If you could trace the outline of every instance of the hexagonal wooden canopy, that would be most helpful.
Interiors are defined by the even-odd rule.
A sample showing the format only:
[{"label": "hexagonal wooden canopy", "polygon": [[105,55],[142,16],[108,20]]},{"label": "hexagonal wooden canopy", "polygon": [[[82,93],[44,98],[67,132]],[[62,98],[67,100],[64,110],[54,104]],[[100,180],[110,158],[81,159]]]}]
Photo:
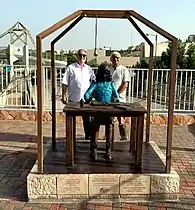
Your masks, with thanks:
[{"label": "hexagonal wooden canopy", "polygon": [[43,39],[57,30],[66,24],[73,20],[79,16],[80,16],[88,18],[103,18],[122,19],[128,19],[129,17],[133,17],[163,36],[169,40],[172,41],[176,39],[176,37],[175,37],[147,19],[136,12],[132,10],[79,10],[75,12],[66,17],[50,27],[37,35],[38,36]]},{"label": "hexagonal wooden canopy", "polygon": [[166,172],[170,174],[171,166],[171,160],[172,138],[173,120],[174,98],[175,83],[176,63],[177,38],[161,28],[133,10],[78,10],[53,25],[37,35],[36,37],[37,55],[37,116],[38,138],[38,169],[39,173],[43,173],[43,108],[43,82],[42,59],[42,40],[68,23],[73,21],[66,29],[53,40],[51,42],[51,58],[52,80],[52,146],[55,147],[56,131],[56,107],[55,94],[56,84],[54,47],[56,42],[60,39],[69,31],[83,18],[101,18],[124,19],[128,19],[131,23],[140,34],[150,46],[150,57],[149,62],[148,81],[147,104],[146,134],[146,142],[149,142],[150,130],[150,115],[151,103],[152,81],[153,59],[153,44],[133,19],[134,18],[136,19],[172,42],[171,64],[170,79],[169,103],[168,112],[167,138],[166,157]]}]

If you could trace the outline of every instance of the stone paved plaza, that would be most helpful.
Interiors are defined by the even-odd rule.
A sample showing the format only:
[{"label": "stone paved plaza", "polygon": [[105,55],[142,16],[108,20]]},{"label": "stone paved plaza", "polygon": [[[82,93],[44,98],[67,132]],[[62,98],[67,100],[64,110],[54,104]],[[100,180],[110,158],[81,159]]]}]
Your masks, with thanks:
[{"label": "stone paved plaza", "polygon": [[[173,141],[173,149],[172,153],[173,157],[173,168],[177,171],[181,178],[180,197],[179,203],[137,203],[131,204],[127,203],[123,203],[121,207],[117,206],[113,206],[109,203],[103,205],[97,204],[84,204],[79,206],[55,203],[51,204],[43,203],[45,204],[32,204],[27,202],[26,181],[26,177],[34,164],[36,159],[36,122],[24,121],[13,121],[0,121],[0,198],[0,209],[12,209],[17,210],[22,209],[26,210],[45,209],[60,210],[64,209],[95,210],[118,210],[141,209],[148,209],[150,210],[157,209],[161,210],[166,209],[195,209],[195,124],[187,126],[174,126]],[[151,140],[155,141],[163,152],[165,152],[166,136],[166,126],[152,125],[151,128]],[[51,122],[44,122],[44,134],[46,142],[51,136]],[[64,123],[57,123],[57,137],[62,138],[65,134],[65,127]],[[80,123],[77,130],[77,135],[82,135],[83,131]],[[118,130],[116,126],[116,136],[118,136]]]}]

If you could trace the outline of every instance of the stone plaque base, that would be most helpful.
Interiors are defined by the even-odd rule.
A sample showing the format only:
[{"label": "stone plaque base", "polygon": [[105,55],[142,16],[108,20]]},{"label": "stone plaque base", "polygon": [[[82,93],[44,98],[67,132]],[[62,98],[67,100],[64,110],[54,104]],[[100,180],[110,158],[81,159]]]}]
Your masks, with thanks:
[{"label": "stone plaque base", "polygon": [[[180,177],[173,169],[170,174],[163,174],[151,173],[145,174],[117,173],[106,174],[101,173],[85,174],[72,173],[66,174],[37,174],[37,161],[27,177],[27,183],[28,197],[30,202],[39,202],[47,200],[47,202],[55,202],[53,201],[62,202],[99,202],[104,200],[117,203],[124,201],[129,201],[133,202],[138,201],[155,201],[159,200],[170,201],[177,200],[178,198],[180,182]],[[165,165],[165,158],[161,151],[154,142],[149,142],[162,161]],[[50,147],[46,146],[47,150]]]}]

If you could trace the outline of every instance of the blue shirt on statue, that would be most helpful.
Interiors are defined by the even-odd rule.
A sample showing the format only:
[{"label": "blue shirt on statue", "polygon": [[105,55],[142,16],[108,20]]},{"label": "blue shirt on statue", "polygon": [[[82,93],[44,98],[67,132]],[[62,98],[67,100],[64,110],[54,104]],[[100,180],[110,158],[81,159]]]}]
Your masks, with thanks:
[{"label": "blue shirt on statue", "polygon": [[85,93],[84,96],[85,101],[88,102],[92,100],[93,97],[97,102],[99,102],[107,104],[111,102],[119,102],[119,96],[115,86],[113,82],[111,81],[107,82],[95,82],[91,84],[91,85]]}]

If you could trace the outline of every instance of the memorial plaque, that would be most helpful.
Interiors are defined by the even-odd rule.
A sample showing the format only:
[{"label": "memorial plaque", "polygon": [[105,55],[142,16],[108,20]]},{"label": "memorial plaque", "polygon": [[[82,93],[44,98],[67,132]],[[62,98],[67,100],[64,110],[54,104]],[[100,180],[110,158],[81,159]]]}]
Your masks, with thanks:
[{"label": "memorial plaque", "polygon": [[138,195],[145,194],[150,194],[150,176],[144,175],[138,175],[124,174],[120,176],[120,194]]},{"label": "memorial plaque", "polygon": [[88,194],[88,175],[86,174],[64,174],[62,175],[58,175],[57,178],[57,194],[60,195],[77,195]]},{"label": "memorial plaque", "polygon": [[89,195],[118,195],[119,193],[119,175],[117,174],[90,174],[89,177]]}]

